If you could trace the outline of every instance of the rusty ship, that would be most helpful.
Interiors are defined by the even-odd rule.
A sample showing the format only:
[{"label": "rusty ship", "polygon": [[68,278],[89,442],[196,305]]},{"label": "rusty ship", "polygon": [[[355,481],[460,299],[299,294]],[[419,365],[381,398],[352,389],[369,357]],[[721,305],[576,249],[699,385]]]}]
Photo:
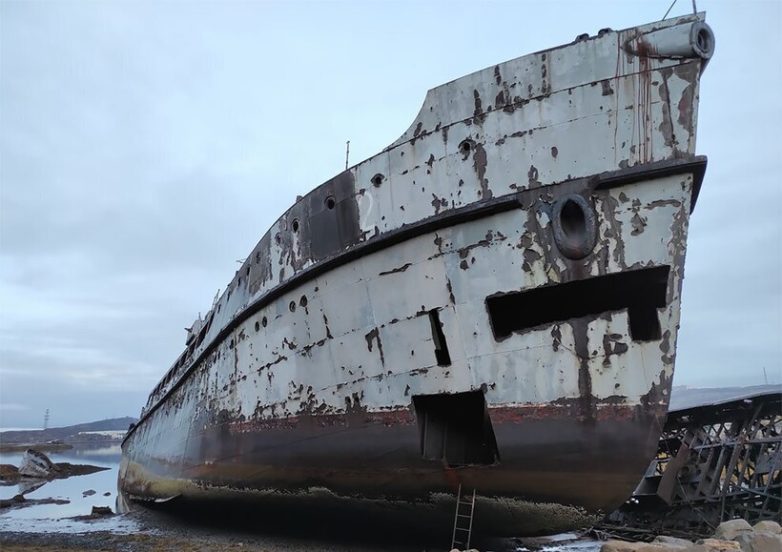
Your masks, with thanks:
[{"label": "rusty ship", "polygon": [[295,202],[265,233],[209,312],[189,329],[185,349],[159,382],[123,442],[119,485],[126,497],[140,500],[199,499],[232,495],[272,501],[278,496],[307,498],[318,490],[337,500],[403,501],[422,510],[436,496],[453,494],[457,485],[475,489],[481,505],[519,500],[529,505],[557,505],[580,512],[611,511],[629,497],[655,453],[666,415],[674,365],[688,224],[705,171],[706,157],[695,155],[699,78],[714,50],[714,36],[702,12],[624,30],[578,36],[575,42],[494,65],[430,90],[409,130],[383,151],[337,175]]}]

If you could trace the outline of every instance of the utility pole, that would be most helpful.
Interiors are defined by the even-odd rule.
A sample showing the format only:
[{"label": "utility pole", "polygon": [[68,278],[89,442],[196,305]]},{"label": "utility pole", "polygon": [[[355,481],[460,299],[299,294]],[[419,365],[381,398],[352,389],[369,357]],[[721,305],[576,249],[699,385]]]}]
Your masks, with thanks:
[{"label": "utility pole", "polygon": [[49,420],[50,416],[50,410],[47,408],[45,412],[44,419],[43,430],[48,429]]}]

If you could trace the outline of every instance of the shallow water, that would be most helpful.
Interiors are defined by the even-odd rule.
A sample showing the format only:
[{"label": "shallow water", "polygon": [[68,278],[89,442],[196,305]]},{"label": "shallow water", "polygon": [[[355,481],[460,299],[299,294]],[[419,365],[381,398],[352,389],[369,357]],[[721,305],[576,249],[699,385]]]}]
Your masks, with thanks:
[{"label": "shallow water", "polygon": [[[123,532],[135,530],[136,524],[122,516],[118,516],[87,522],[67,519],[75,516],[90,515],[93,506],[107,506],[116,512],[117,476],[121,453],[119,445],[106,447],[78,448],[46,454],[54,462],[67,462],[75,464],[87,464],[109,468],[99,472],[45,482],[39,487],[31,491],[29,482],[12,485],[0,486],[0,498],[9,498],[22,493],[26,499],[52,499],[69,500],[68,504],[39,504],[18,508],[5,508],[0,511],[0,531],[62,532],[109,531]],[[18,466],[24,453],[0,453],[0,463]],[[83,492],[93,490],[94,494],[86,497]]]}]

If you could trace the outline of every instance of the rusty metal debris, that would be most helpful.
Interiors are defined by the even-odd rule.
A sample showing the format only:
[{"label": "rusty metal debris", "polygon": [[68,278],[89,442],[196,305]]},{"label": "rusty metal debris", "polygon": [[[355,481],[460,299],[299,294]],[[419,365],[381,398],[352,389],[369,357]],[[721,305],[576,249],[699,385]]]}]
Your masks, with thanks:
[{"label": "rusty metal debris", "polygon": [[670,413],[660,440],[657,455],[630,500],[621,508],[610,515],[597,529],[638,539],[647,539],[659,534],[687,536],[709,536],[722,521],[741,517],[751,523],[766,519],[779,520],[782,513],[782,394],[778,392],[751,396],[731,401],[683,409]]}]

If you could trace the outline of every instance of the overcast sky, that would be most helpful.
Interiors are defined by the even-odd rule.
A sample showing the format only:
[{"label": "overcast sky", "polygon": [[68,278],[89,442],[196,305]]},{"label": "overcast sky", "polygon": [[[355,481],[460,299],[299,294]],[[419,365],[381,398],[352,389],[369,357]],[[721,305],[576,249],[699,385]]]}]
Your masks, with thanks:
[{"label": "overcast sky", "polygon": [[[374,154],[397,138],[414,118],[428,89],[468,73],[526,53],[569,42],[579,34],[607,27],[619,29],[661,19],[670,0],[562,2],[537,1],[420,3],[408,2],[18,2],[0,1],[0,427],[40,427],[46,407],[51,409],[51,426],[138,413],[149,391],[183,348],[186,328],[210,303],[273,220],[300,195],[339,172],[344,163],[345,140],[351,140],[351,165]],[[771,382],[782,381],[782,197],[780,170],[782,2],[698,1],[716,35],[716,53],[702,78],[698,151],[710,157],[706,178],[691,225],[675,383],[699,386],[762,384],[764,366]],[[679,0],[672,14],[688,13],[691,1]]]}]

